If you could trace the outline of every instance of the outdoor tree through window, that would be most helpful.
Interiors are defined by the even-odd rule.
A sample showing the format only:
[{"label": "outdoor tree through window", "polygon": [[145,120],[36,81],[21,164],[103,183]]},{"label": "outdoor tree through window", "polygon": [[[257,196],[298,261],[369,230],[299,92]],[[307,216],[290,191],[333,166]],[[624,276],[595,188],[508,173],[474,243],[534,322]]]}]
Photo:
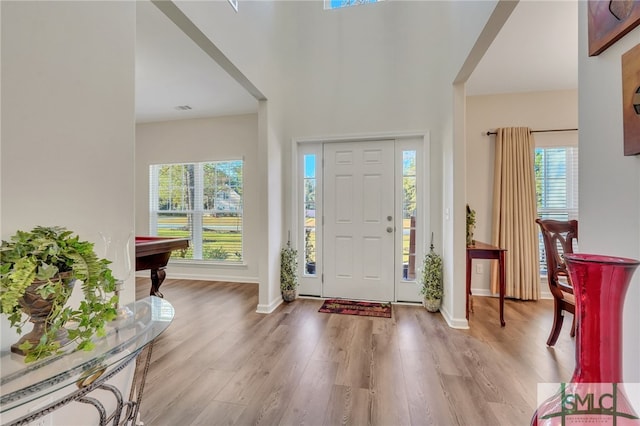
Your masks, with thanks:
[{"label": "outdoor tree through window", "polygon": [[309,275],[316,275],[316,232],[317,228],[316,223],[316,188],[317,184],[316,175],[316,155],[312,154],[304,156],[304,251],[305,263],[304,274]]},{"label": "outdoor tree through window", "polygon": [[[182,258],[196,260],[207,260],[236,263],[242,262],[243,196],[243,160],[233,161],[150,165],[150,231],[152,235],[171,237],[189,237],[192,243]],[[181,253],[175,252],[172,257],[177,258],[182,257]]]},{"label": "outdoor tree through window", "polygon": [[403,227],[403,242],[402,246],[403,266],[403,272],[402,279],[411,281],[416,279],[416,222],[417,198],[416,185],[417,181],[416,172],[416,156],[417,154],[415,150],[404,150],[402,153],[402,182],[403,190],[402,209],[403,215],[402,219]]},{"label": "outdoor tree through window", "polygon": [[[544,219],[551,219],[564,221],[578,218],[578,146],[553,146],[551,147],[536,147],[535,152],[535,160],[534,164],[536,183],[537,211],[538,217]],[[543,241],[540,235],[539,244],[540,271],[544,274],[546,273],[546,264]]]}]

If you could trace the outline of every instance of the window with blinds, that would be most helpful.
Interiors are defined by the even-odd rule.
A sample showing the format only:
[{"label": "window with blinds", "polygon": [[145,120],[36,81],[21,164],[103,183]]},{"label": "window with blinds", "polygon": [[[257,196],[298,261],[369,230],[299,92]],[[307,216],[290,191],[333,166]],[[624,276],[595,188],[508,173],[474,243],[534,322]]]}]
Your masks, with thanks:
[{"label": "window with blinds", "polygon": [[179,252],[173,253],[172,258],[182,258],[186,260],[203,260],[230,263],[241,263],[243,259],[243,161],[239,160],[226,161],[174,164],[159,164],[150,166],[150,235],[173,237],[190,237],[191,243],[189,248],[183,255]]},{"label": "window with blinds", "polygon": [[[535,163],[534,163],[536,183],[537,209],[538,217],[545,219],[564,220],[578,219],[578,146],[550,146],[548,147],[536,147],[535,152]],[[543,242],[541,234],[539,238],[540,268],[542,274],[546,274],[546,264]]]}]

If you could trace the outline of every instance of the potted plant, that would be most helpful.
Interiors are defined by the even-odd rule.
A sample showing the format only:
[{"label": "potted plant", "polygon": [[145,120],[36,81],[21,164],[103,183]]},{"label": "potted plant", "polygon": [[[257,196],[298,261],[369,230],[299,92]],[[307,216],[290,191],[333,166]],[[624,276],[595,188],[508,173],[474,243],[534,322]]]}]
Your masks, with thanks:
[{"label": "potted plant", "polygon": [[[81,240],[66,228],[56,226],[48,227],[37,226],[30,231],[18,231],[7,241],[3,240],[0,249],[0,312],[8,317],[11,326],[20,333],[28,320],[34,323],[33,331],[23,337],[11,347],[12,352],[26,355],[25,362],[31,362],[58,352],[65,344],[76,341],[78,350],[90,350],[94,348],[93,335],[104,336],[106,322],[115,319],[117,298],[114,293],[116,280],[108,266],[110,261],[98,258],[91,243]],[[80,281],[84,298],[76,309],[65,305],[76,281]]]},{"label": "potted plant", "polygon": [[423,296],[423,303],[426,309],[430,312],[436,312],[440,309],[443,293],[443,277],[442,258],[434,251],[433,238],[432,233],[430,250],[424,257],[421,281],[421,286],[420,291]]},{"label": "potted plant", "polygon": [[297,252],[290,244],[289,240],[286,247],[281,250],[281,261],[280,282],[280,286],[283,299],[286,302],[292,302],[296,297],[296,290],[298,285],[297,274]]},{"label": "potted plant", "polygon": [[470,208],[468,204],[466,206],[466,242],[467,246],[471,246],[475,245],[475,240],[473,239],[476,222],[476,211]]}]

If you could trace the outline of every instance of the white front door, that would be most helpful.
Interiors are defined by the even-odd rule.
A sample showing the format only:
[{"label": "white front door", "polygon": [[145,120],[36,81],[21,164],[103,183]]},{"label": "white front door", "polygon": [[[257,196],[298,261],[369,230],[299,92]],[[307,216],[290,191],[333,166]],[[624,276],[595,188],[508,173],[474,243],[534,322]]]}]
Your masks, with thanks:
[{"label": "white front door", "polygon": [[324,149],[324,260],[325,264],[324,273],[323,296],[328,297],[388,301],[394,300],[394,213],[394,141],[372,141],[368,142],[324,143]]}]

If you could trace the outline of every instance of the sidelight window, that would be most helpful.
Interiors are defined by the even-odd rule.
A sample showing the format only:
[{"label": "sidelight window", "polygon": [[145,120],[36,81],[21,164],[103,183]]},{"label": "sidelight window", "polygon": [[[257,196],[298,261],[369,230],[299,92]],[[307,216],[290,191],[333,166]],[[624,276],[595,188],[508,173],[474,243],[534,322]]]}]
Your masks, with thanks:
[{"label": "sidelight window", "polygon": [[316,154],[307,154],[303,156],[304,178],[304,256],[305,262],[303,274],[312,276],[316,275],[316,252],[317,248],[316,239],[317,232],[316,219],[316,213],[317,209],[316,200],[317,182],[316,175],[317,171],[316,164]]},{"label": "sidelight window", "polygon": [[403,269],[402,279],[412,281],[416,279],[416,210],[417,203],[416,180],[416,150],[402,150],[402,157],[402,247]]}]

